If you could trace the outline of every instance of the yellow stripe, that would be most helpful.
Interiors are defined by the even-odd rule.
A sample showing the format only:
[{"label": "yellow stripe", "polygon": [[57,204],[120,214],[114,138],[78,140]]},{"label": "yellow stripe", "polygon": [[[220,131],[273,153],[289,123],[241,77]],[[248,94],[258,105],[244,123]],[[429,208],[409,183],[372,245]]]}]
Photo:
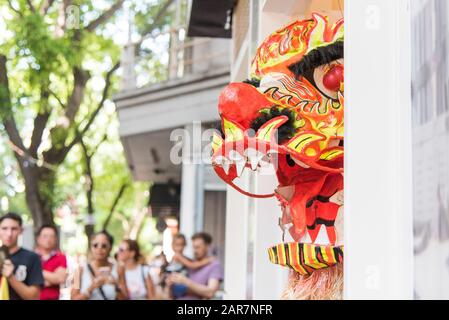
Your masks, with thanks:
[{"label": "yellow stripe", "polygon": [[256,137],[259,139],[269,142],[271,141],[271,136],[273,132],[274,127],[276,126],[280,123],[285,121],[284,117],[283,119],[282,117],[281,119],[275,120],[270,124],[266,127],[258,130]]},{"label": "yellow stripe", "polygon": [[[320,267],[318,262],[315,260],[314,255],[313,245],[308,244],[304,244],[303,248],[305,260],[304,258],[304,264],[313,268],[318,268]],[[311,251],[311,255],[310,256],[309,251]]]},{"label": "yellow stripe", "polygon": [[[311,245],[312,254],[314,262],[315,262],[314,265],[316,267],[321,267],[319,268],[327,267],[327,265],[323,263],[319,262],[318,258],[317,258],[315,249],[316,247],[315,245]],[[321,252],[321,247],[320,250]]]},{"label": "yellow stripe", "polygon": [[285,248],[283,244],[281,244],[280,246],[279,244],[281,255],[282,253],[282,257],[283,265],[285,266],[287,265],[286,262],[287,259],[286,258]]},{"label": "yellow stripe", "polygon": [[321,253],[323,257],[324,261],[328,262],[329,261],[328,258],[326,251],[326,249],[324,248],[320,248]]},{"label": "yellow stripe", "polygon": [[317,259],[316,258],[315,250],[314,245],[310,245],[310,249],[309,250],[311,251],[312,255],[310,258],[310,261],[313,267],[315,268],[319,267],[319,264]]},{"label": "yellow stripe", "polygon": [[303,247],[304,251],[303,249],[304,259],[304,263],[305,265],[309,265],[310,261],[310,258],[309,258],[306,246],[306,244],[303,244]]},{"label": "yellow stripe", "polygon": [[297,264],[298,265],[300,269],[300,273],[306,275],[304,274],[308,274],[308,271],[303,267],[301,262],[300,259],[300,250],[299,243],[292,243],[292,245],[296,245],[297,249],[297,253],[295,257],[293,258],[296,260]]},{"label": "yellow stripe", "polygon": [[223,140],[218,134],[214,132],[212,140],[212,145],[211,143],[212,149],[215,153],[218,149],[218,148],[222,146],[223,142]]},{"label": "yellow stripe", "polygon": [[290,265],[296,272],[300,272],[293,261],[292,262],[292,257],[294,257],[294,255],[292,253],[292,244],[290,243],[289,242],[288,246],[290,261]]},{"label": "yellow stripe", "polygon": [[269,258],[272,263],[275,263],[274,253],[272,248],[269,248],[268,252],[269,254]]},{"label": "yellow stripe", "polygon": [[323,153],[320,157],[320,159],[325,160],[330,160],[339,156],[344,153],[342,150],[333,150]]},{"label": "yellow stripe", "polygon": [[281,249],[280,250],[280,245],[278,245],[276,246],[277,252],[277,256],[278,264],[283,265],[281,266],[286,266],[283,263]]},{"label": "yellow stripe", "polygon": [[225,133],[225,141],[235,141],[242,140],[244,136],[244,132],[235,124],[230,121],[226,120],[228,119],[223,118],[223,125]]},{"label": "yellow stripe", "polygon": [[321,140],[322,138],[321,136],[314,134],[303,134],[296,138],[287,145],[287,147],[299,153],[301,153],[306,146],[311,143],[318,140]]}]

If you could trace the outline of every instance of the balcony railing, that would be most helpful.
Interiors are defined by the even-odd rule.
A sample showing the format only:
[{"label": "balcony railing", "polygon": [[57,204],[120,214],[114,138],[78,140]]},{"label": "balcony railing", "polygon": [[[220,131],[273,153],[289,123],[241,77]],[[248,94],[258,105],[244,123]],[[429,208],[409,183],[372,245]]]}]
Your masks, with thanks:
[{"label": "balcony railing", "polygon": [[207,75],[218,70],[224,70],[229,69],[230,53],[230,41],[225,39],[201,38],[185,38],[185,27],[179,27],[135,43],[130,43],[125,46],[122,61],[123,79],[122,90],[126,91],[167,81],[179,79],[193,75]]}]

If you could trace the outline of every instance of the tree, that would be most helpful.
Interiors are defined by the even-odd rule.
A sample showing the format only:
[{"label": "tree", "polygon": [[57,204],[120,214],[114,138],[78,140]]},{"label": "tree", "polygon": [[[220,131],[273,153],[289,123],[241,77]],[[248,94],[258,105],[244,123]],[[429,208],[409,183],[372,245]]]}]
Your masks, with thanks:
[{"label": "tree", "polygon": [[[25,0],[8,1],[0,0],[0,9],[8,8],[8,15],[5,20],[7,31],[13,35],[0,41],[0,117],[24,183],[26,203],[36,229],[43,224],[54,223],[53,212],[58,194],[57,186],[58,172],[69,154],[79,144],[86,146],[84,139],[93,128],[112,92],[118,88],[115,73],[120,65],[120,48],[108,33],[108,27],[116,18],[125,1],[121,0],[112,1],[109,8],[101,10],[95,6],[93,1],[77,0],[54,1],[50,0],[38,1]],[[143,35],[148,34],[167,22],[168,10],[171,0],[152,6],[156,11],[150,23],[141,23],[146,26]],[[93,213],[93,207],[90,201],[88,212]],[[93,156],[86,148],[86,154],[91,160]],[[30,120],[33,124],[31,131],[28,124]]]},{"label": "tree", "polygon": [[[104,134],[102,139],[92,148],[89,148],[82,135],[79,132],[80,136],[80,143],[82,150],[84,165],[83,171],[85,176],[86,186],[87,214],[92,217],[93,217],[96,212],[94,202],[95,179],[94,177],[92,161],[94,157],[102,143],[107,140],[107,133]],[[124,192],[128,186],[128,181],[122,183],[116,196],[113,201],[109,214],[103,226],[103,229],[106,230],[113,213],[124,193]],[[85,232],[89,242],[94,231],[94,224],[85,224]]]}]

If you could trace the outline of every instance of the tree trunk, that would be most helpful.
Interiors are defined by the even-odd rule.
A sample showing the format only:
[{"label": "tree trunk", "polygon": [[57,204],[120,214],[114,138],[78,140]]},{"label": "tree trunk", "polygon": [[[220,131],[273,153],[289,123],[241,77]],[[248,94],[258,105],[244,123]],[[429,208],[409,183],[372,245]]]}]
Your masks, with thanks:
[{"label": "tree trunk", "polygon": [[88,204],[87,209],[88,217],[89,217],[84,226],[86,236],[88,240],[88,248],[90,248],[91,240],[91,238],[95,231],[95,225],[91,223],[90,218],[94,216],[93,194],[93,181],[91,181],[87,191],[87,200]]},{"label": "tree trunk", "polygon": [[94,229],[94,225],[90,224],[85,224],[85,228],[84,226],[86,236],[88,241],[88,245],[87,250],[89,250],[91,242],[92,235],[93,235],[95,230]]},{"label": "tree trunk", "polygon": [[34,223],[34,230],[37,231],[43,224],[54,224],[52,208],[53,210],[53,203],[52,190],[54,187],[54,183],[55,173],[47,169],[39,168],[21,159],[18,160],[22,162],[21,169],[25,184],[26,201]]}]

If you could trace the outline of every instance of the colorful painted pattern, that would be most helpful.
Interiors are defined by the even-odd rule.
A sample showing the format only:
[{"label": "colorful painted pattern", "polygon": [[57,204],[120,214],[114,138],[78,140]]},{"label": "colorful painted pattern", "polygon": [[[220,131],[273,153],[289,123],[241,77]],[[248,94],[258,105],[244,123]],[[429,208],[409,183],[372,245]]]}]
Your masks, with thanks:
[{"label": "colorful painted pattern", "polygon": [[269,257],[270,261],[273,263],[288,267],[303,275],[310,275],[314,270],[327,268],[343,262],[343,246],[321,245],[317,245],[305,243],[292,242],[290,243],[285,243],[279,244],[268,249]]}]

